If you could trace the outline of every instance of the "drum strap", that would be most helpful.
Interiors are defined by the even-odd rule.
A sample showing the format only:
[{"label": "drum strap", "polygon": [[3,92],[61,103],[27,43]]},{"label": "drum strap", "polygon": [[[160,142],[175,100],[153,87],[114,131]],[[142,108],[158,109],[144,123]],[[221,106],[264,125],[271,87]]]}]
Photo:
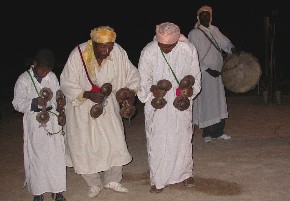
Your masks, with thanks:
[{"label": "drum strap", "polygon": [[214,42],[202,29],[198,28],[200,30],[201,30],[208,39],[220,53],[223,54],[222,49],[218,46],[217,42]]},{"label": "drum strap", "polygon": [[204,60],[204,59],[207,55],[211,47],[211,43],[207,50],[205,55],[204,55],[200,61],[200,62]]}]

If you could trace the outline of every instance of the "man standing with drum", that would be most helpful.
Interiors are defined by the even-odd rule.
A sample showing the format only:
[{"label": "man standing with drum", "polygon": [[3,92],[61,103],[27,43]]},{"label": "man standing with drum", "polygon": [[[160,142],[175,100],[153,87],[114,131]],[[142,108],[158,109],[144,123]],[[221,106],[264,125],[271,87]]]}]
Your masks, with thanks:
[{"label": "man standing with drum", "polygon": [[228,38],[222,34],[216,26],[211,25],[212,19],[212,9],[208,6],[202,6],[197,12],[197,22],[194,29],[189,32],[188,39],[196,48],[198,52],[201,72],[202,74],[202,81],[201,92],[194,101],[193,108],[193,123],[203,129],[203,137],[205,142],[211,142],[213,138],[227,140],[232,138],[224,133],[225,119],[228,118],[228,114],[225,93],[224,86],[222,80],[221,73],[223,62],[222,52],[230,53],[230,54],[234,52],[234,46]]}]

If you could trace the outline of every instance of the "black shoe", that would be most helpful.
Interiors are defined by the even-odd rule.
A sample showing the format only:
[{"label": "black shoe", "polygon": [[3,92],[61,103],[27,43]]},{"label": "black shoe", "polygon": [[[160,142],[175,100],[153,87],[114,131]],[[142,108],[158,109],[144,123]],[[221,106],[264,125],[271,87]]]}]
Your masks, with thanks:
[{"label": "black shoe", "polygon": [[155,185],[153,185],[152,187],[151,185],[150,192],[151,193],[159,193],[163,191],[163,187],[162,189],[157,189]]},{"label": "black shoe", "polygon": [[185,187],[191,187],[195,186],[195,182],[193,178],[194,177],[190,177],[186,179],[182,182]]},{"label": "black shoe", "polygon": [[51,195],[53,200],[54,199],[56,201],[66,201],[66,200],[62,194],[63,193],[52,193]]},{"label": "black shoe", "polygon": [[42,195],[34,195],[33,201],[44,201],[44,196]]}]

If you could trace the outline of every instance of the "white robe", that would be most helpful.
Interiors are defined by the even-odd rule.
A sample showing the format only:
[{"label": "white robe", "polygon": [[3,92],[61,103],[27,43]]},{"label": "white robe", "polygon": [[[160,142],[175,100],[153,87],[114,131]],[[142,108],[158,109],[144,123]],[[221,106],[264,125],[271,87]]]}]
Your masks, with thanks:
[{"label": "white robe", "polygon": [[[67,165],[74,168],[75,172],[79,174],[91,174],[107,170],[114,166],[121,166],[129,163],[133,159],[128,151],[125,139],[124,130],[122,119],[119,113],[120,107],[115,97],[116,93],[120,88],[127,87],[132,90],[137,91],[140,84],[140,77],[137,69],[128,58],[127,53],[116,42],[108,60],[103,64],[99,70],[95,69],[96,78],[90,75],[91,80],[100,87],[105,83],[112,83],[112,92],[107,98],[103,114],[94,120],[90,115],[90,110],[95,103],[88,99],[81,98],[84,91],[90,91],[92,87],[86,75],[80,55],[77,47],[73,49],[60,76],[60,82],[61,88],[67,99],[66,112],[67,121],[66,126],[66,147]],[[80,44],[82,52],[86,49],[87,43]]]},{"label": "white robe", "polygon": [[46,125],[47,127],[40,126],[40,124],[36,119],[37,112],[30,111],[32,99],[38,97],[35,88],[36,87],[39,92],[43,87],[47,87],[51,89],[53,93],[52,99],[48,102],[48,106],[53,105],[52,113],[59,114],[55,111],[56,107],[56,92],[59,88],[59,83],[57,77],[53,72],[49,72],[46,77],[43,78],[40,84],[35,78],[31,67],[29,71],[33,78],[35,85],[35,87],[27,71],[20,75],[15,85],[14,92],[14,98],[12,102],[14,109],[24,114],[23,118],[24,144],[24,149],[25,183],[27,186],[29,191],[34,195],[39,195],[49,191],[54,193],[66,191],[66,175],[65,154],[64,137],[60,134],[49,136],[47,132],[55,133],[61,130],[61,128],[58,124],[56,115],[50,113],[50,118]]},{"label": "white robe", "polygon": [[[224,87],[221,76],[215,78],[208,74],[205,70],[208,68],[221,72],[223,64],[223,59],[220,53],[211,43],[201,30],[197,29],[190,30],[188,37],[189,41],[195,46],[198,52],[200,64],[202,75],[202,86],[201,92],[194,101],[193,114],[193,120],[194,124],[199,125],[199,128],[203,128],[215,124],[219,122],[223,119],[228,118],[228,114],[225,93]],[[200,28],[206,32],[209,36],[214,38],[220,48],[229,53],[231,53],[231,48],[234,47],[228,38],[221,33],[217,27],[210,25],[208,29],[200,24]]]},{"label": "white robe", "polygon": [[[178,183],[192,176],[193,161],[192,156],[192,145],[191,141],[193,133],[192,120],[192,98],[196,96],[200,90],[200,72],[197,54],[196,50],[193,45],[187,42],[179,42],[170,53],[164,54],[171,67],[175,73],[179,81],[187,75],[193,75],[195,79],[193,94],[190,98],[191,105],[186,111],[180,111],[173,106],[173,102],[176,96],[175,92],[178,85],[164,58],[156,41],[150,43],[142,50],[138,67],[141,78],[141,89],[137,95],[141,102],[145,103],[144,114],[145,112],[145,126],[147,141],[147,147],[150,170],[150,177],[151,185],[155,185],[158,190],[170,184]],[[150,103],[154,96],[150,91],[150,87],[157,84],[160,79],[167,79],[172,83],[172,87],[165,96],[167,103],[164,108],[155,110]]]}]

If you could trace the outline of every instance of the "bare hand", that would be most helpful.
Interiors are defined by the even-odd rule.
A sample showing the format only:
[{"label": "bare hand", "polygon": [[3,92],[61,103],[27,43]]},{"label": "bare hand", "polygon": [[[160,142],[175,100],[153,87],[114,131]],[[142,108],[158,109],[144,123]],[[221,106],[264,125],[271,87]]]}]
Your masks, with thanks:
[{"label": "bare hand", "polygon": [[181,90],[181,96],[186,97],[191,97],[193,94],[193,87],[189,87],[189,88]]},{"label": "bare hand", "polygon": [[57,104],[59,108],[63,108],[66,104],[66,98],[60,98],[57,100]]},{"label": "bare hand", "polygon": [[219,76],[220,75],[222,74],[218,71],[214,70],[213,70],[209,68],[205,71],[208,72],[212,77],[216,77],[215,78]]},{"label": "bare hand", "polygon": [[154,97],[164,97],[165,96],[167,91],[159,89],[160,88],[156,85],[152,85],[150,89],[150,90],[153,94]]},{"label": "bare hand", "polygon": [[40,106],[46,106],[47,102],[47,100],[46,99],[41,97],[37,97],[37,104]]},{"label": "bare hand", "polygon": [[135,95],[133,96],[131,96],[127,99],[122,102],[122,106],[125,107],[133,106],[135,101]]},{"label": "bare hand", "polygon": [[89,91],[85,91],[83,95],[83,97],[89,99],[94,102],[97,103],[101,104],[103,101],[105,96],[101,93],[99,92]]}]

